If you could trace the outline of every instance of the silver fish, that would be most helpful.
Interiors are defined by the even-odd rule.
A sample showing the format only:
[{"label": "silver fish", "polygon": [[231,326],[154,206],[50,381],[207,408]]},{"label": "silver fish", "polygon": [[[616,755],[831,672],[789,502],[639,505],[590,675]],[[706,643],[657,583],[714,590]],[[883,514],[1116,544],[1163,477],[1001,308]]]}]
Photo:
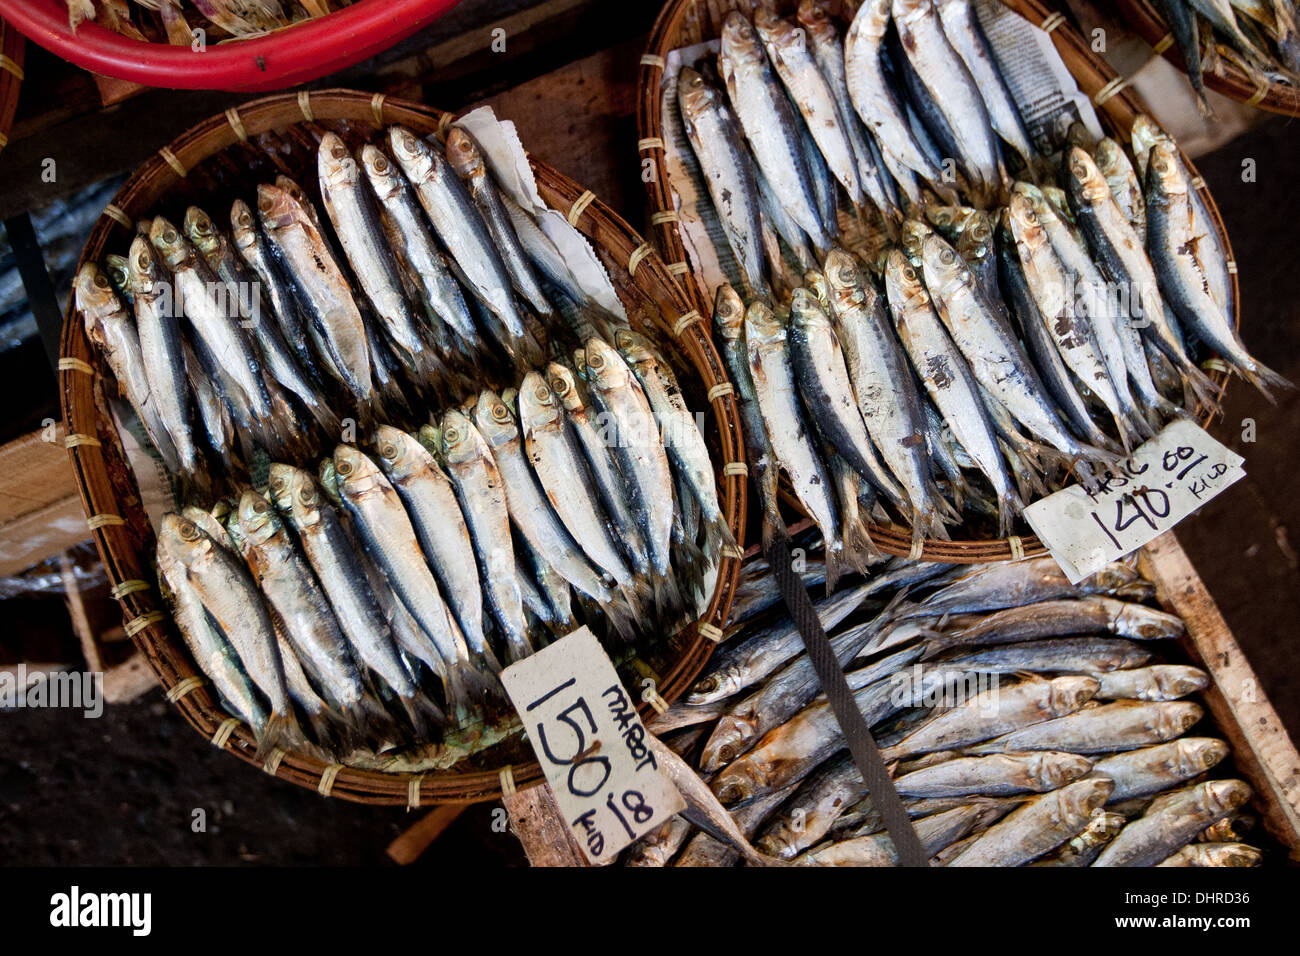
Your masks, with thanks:
[{"label": "silver fish", "polygon": [[234,248],[259,283],[284,339],[293,350],[302,368],[314,372],[315,364],[306,329],[296,303],[296,295],[290,283],[283,276],[268,244],[258,227],[257,221],[247,204],[241,198],[233,203],[231,211],[231,232]]},{"label": "silver fish", "polygon": [[1191,841],[1196,834],[1245,803],[1251,794],[1250,786],[1239,780],[1214,780],[1165,795],[1154,803],[1144,816],[1130,823],[1102,852],[1092,866],[1101,867],[1126,866],[1151,866],[1167,858],[1176,850]]},{"label": "silver fish", "polygon": [[1224,759],[1229,753],[1228,745],[1222,741],[1210,738],[1184,737],[1172,741],[1130,750],[1099,759],[1094,766],[1094,773],[1113,779],[1116,785],[1112,800],[1118,802],[1168,789],[1207,771]]},{"label": "silver fish", "polygon": [[827,249],[831,242],[820,213],[801,133],[802,125],[774,73],[761,43],[749,21],[737,11],[732,11],[724,20],[718,64],[731,103],[741,127],[752,148],[758,165],[791,216],[819,250]]},{"label": "silver fish", "polygon": [[1259,865],[1264,854],[1258,849],[1242,843],[1206,843],[1187,846],[1155,865],[1159,867],[1253,867]]},{"label": "silver fish", "polygon": [[984,757],[958,757],[936,765],[915,770],[895,779],[895,786],[901,794],[924,798],[972,795],[1009,796],[1027,793],[1039,793],[1060,788],[1086,775],[1092,769],[1092,761],[1084,757],[1063,752],[1044,751],[1027,754],[1001,754]]},{"label": "silver fish", "polygon": [[1012,731],[971,749],[970,753],[992,753],[1016,750],[1064,750],[1084,754],[1135,748],[1168,741],[1181,735],[1200,719],[1204,711],[1197,703],[1179,701],[1151,703],[1132,701],[1118,701],[1086,709]]},{"label": "silver fish", "polygon": [[1093,813],[1105,803],[1113,787],[1109,780],[1089,779],[1069,784],[1056,791],[1036,797],[995,825],[972,843],[965,851],[949,862],[948,866],[1014,866],[1022,864],[1053,849],[1078,834],[1088,823]]}]

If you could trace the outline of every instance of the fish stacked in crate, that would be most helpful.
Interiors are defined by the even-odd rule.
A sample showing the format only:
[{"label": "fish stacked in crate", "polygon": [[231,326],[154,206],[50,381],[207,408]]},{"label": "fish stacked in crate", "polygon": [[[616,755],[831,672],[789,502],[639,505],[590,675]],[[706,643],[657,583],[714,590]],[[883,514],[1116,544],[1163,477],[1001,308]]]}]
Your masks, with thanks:
[{"label": "fish stacked in crate", "polygon": [[751,20],[734,10],[724,20],[719,49],[676,74],[676,106],[721,228],[733,281],[716,286],[715,335],[740,394],[766,534],[780,533],[777,487],[780,472],[827,539],[833,565],[861,569],[876,557],[865,527],[872,522],[910,524],[915,558],[925,537],[947,539],[951,526],[975,524],[1008,536],[1025,504],[1063,485],[1071,473],[1088,481],[1170,421],[1216,405],[1217,388],[1194,357],[1214,357],[1265,390],[1285,382],[1250,356],[1235,331],[1232,284],[1226,247],[1175,143],[1146,116],[1135,121],[1129,148],[1112,138],[1094,139],[1078,121],[1050,143],[1031,139],[969,0],[866,0],[844,34],[817,0],[803,0],[795,22],[760,7]]},{"label": "fish stacked in crate", "polygon": [[1217,73],[1220,61],[1229,62],[1241,70],[1259,86],[1278,83],[1293,87],[1300,85],[1300,21],[1293,0],[1153,0],[1153,5],[1165,21],[1182,57],[1202,113],[1208,116],[1213,114],[1205,98],[1203,73]]},{"label": "fish stacked in crate", "polygon": [[325,15],[342,7],[341,3],[323,0],[195,0],[185,3],[180,0],[66,0],[69,12],[69,23],[74,31],[83,21],[94,21],[108,29],[136,40],[193,46],[198,27],[211,34],[214,41],[227,37],[246,38],[261,36],[302,21]]},{"label": "fish stacked in crate", "polygon": [[229,711],[249,723],[263,749],[288,743],[336,756],[418,749],[441,767],[498,740],[513,727],[496,674],[583,623],[607,639],[615,662],[663,651],[663,638],[694,618],[712,590],[722,545],[735,545],[721,510],[710,453],[668,361],[623,318],[596,304],[537,221],[498,186],[471,134],[453,126],[443,147],[396,126],[382,140],[351,150],[338,133],[326,131],[315,151],[324,216],[292,180],[257,185],[255,211],[241,197],[231,206],[229,234],[197,206],[187,209],[180,229],[162,215],[141,224],[127,256],[82,267],[75,294],[84,322],[179,488],[178,508],[161,521],[156,560],[183,636]]},{"label": "fish stacked in crate", "polygon": [[[969,567],[895,561],[876,576],[814,603],[859,708],[871,727],[923,846],[937,866],[1251,866],[1261,861],[1261,851],[1241,841],[1251,827],[1248,784],[1215,770],[1230,755],[1227,743],[1196,727],[1205,712],[1190,696],[1206,688],[1209,676],[1199,668],[1170,662],[1182,621],[1148,605],[1155,589],[1127,563],[1116,563],[1073,587],[1050,558]],[[768,578],[748,577],[737,593],[737,615],[745,614],[687,695],[649,726],[708,783],[690,789],[699,830],[681,816],[669,821],[627,851],[623,863],[642,866],[762,864],[775,857],[802,865],[891,866],[897,859],[877,806],[862,780],[792,621],[780,612]],[[824,580],[825,566],[811,565],[804,583]]]}]

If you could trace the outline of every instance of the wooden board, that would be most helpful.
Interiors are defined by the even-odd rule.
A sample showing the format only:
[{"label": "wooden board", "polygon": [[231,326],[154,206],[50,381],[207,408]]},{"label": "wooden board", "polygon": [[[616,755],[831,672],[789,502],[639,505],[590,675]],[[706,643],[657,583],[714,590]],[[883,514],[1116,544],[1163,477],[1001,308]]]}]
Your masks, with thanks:
[{"label": "wooden board", "polygon": [[63,429],[61,424],[51,432],[39,431],[21,437],[0,447],[0,577],[18,573],[85,540],[90,537],[63,441]]},{"label": "wooden board", "polygon": [[1187,623],[1187,649],[1196,662],[1211,674],[1212,685],[1202,696],[1215,723],[1231,745],[1235,762],[1256,792],[1255,800],[1269,832],[1290,850],[1292,858],[1300,861],[1300,755],[1263,691],[1259,681],[1189,559],[1172,533],[1166,533],[1141,552],[1140,568],[1157,586],[1157,597],[1165,608],[1179,615]]}]

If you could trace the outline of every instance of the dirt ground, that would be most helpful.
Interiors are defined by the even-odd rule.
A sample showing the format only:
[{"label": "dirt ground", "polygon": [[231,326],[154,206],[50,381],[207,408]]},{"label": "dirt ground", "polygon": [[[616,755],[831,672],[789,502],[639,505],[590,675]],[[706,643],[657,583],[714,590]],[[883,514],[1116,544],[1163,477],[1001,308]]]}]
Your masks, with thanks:
[{"label": "dirt ground", "polygon": [[[312,865],[383,865],[385,845],[419,817],[399,809],[377,809],[328,800],[278,780],[213,749],[155,692],[135,704],[109,708],[101,719],[91,721],[65,711],[19,711],[0,714],[0,861],[11,864]],[[1178,533],[1292,734],[1300,737],[1300,676],[1293,664],[1300,562],[1288,528],[1300,525],[1296,473],[1300,394],[1288,391],[1274,407],[1248,386],[1233,382],[1214,433],[1244,455],[1249,476],[1184,524]],[[1296,226],[1300,221],[1300,161],[1294,121],[1273,118],[1227,147],[1198,164],[1219,201],[1234,245],[1244,297],[1243,336],[1252,351],[1294,380],[1300,381],[1300,324],[1297,320]],[[524,862],[517,840],[492,828],[492,805],[468,810],[416,865],[497,866]],[[193,832],[194,810],[205,810],[206,832]],[[1255,182],[1241,180],[1245,159],[1255,160]],[[1249,419],[1254,421],[1255,442],[1242,441]]]}]

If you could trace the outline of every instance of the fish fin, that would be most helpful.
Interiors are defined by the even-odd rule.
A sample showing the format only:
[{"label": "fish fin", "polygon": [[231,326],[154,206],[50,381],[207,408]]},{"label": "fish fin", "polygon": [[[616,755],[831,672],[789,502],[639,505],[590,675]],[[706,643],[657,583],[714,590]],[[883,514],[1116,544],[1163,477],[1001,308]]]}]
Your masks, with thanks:
[{"label": "fish fin", "polygon": [[1010,535],[1015,520],[1023,511],[1024,505],[1019,495],[1014,490],[1008,490],[1005,494],[999,495],[998,502],[999,524],[999,535],[1004,538]]},{"label": "fish fin", "polygon": [[503,703],[506,699],[505,691],[496,675],[484,672],[467,661],[449,666],[449,677],[454,674],[454,680],[458,683],[465,695],[472,710],[480,714],[486,705]]},{"label": "fish fin", "polygon": [[1295,385],[1283,376],[1256,360],[1254,370],[1243,368],[1239,369],[1242,376],[1259,390],[1270,403],[1276,405],[1276,399],[1271,393],[1270,388],[1287,389],[1295,389]]},{"label": "fish fin", "polygon": [[292,740],[298,728],[296,717],[293,713],[285,714],[272,712],[267,719],[261,733],[257,737],[257,748],[255,756],[259,760],[265,760],[274,749],[288,750],[292,745]]},{"label": "fish fin", "polygon": [[437,704],[418,691],[409,696],[399,698],[404,712],[410,723],[416,738],[424,741],[436,739],[439,730],[447,725],[446,715]]},{"label": "fish fin", "polygon": [[705,524],[707,537],[723,548],[732,548],[736,546],[736,540],[724,516],[719,512],[716,516],[707,520]]},{"label": "fish fin", "polygon": [[1219,388],[1209,376],[1184,356],[1171,356],[1179,367],[1185,386],[1190,389],[1198,403],[1214,414],[1218,414],[1222,411],[1219,399]]},{"label": "fish fin", "polygon": [[826,577],[825,586],[827,596],[833,593],[844,570],[844,550],[842,542],[836,541],[832,547],[828,542],[825,552]]},{"label": "fish fin", "polygon": [[869,575],[871,566],[882,562],[884,558],[863,522],[859,520],[851,527],[845,529],[842,535],[845,545],[845,557],[850,566],[861,575]]},{"label": "fish fin", "polygon": [[625,641],[630,644],[637,640],[638,632],[636,625],[636,618],[628,607],[620,603],[611,602],[599,605],[612,629]]}]

